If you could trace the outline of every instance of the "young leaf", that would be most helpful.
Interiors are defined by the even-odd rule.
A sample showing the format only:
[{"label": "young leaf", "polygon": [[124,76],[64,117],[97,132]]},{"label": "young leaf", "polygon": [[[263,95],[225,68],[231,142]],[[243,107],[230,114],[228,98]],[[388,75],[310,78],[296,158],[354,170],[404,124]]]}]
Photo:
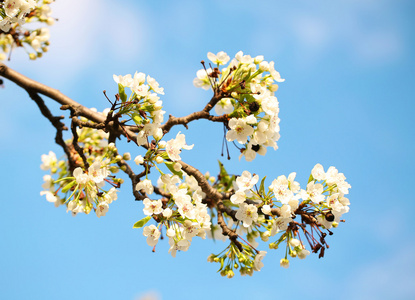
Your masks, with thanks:
[{"label": "young leaf", "polygon": [[151,216],[148,216],[140,220],[133,225],[133,228],[140,228],[144,226],[151,218]]},{"label": "young leaf", "polygon": [[119,95],[121,100],[122,100],[123,103],[126,102],[127,98],[127,96],[125,92],[124,86],[120,84],[118,84]]},{"label": "young leaf", "polygon": [[262,179],[259,190],[259,194],[263,196],[264,194],[265,196],[265,191],[264,184],[266,177],[266,176]]},{"label": "young leaf", "polygon": [[70,189],[76,184],[76,181],[75,180],[71,182],[64,187],[63,186],[62,192],[65,193]]},{"label": "young leaf", "polygon": [[165,164],[168,168],[173,174],[179,176],[183,181],[183,172],[181,171],[178,172],[174,170],[173,166],[174,164],[174,162],[165,162]]}]

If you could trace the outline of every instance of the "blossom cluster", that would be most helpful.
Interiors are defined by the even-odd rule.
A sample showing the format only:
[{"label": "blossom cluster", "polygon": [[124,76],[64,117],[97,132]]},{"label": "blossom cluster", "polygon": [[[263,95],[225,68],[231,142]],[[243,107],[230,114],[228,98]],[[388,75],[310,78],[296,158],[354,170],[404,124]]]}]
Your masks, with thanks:
[{"label": "blossom cluster", "polygon": [[[335,167],[331,167],[325,172],[323,166],[318,164],[312,169],[309,181],[305,189],[301,189],[300,185],[295,179],[296,173],[291,173],[288,177],[282,175],[273,180],[267,191],[264,185],[264,178],[261,182],[259,189],[253,189],[259,181],[259,176],[246,171],[240,176],[228,179],[221,174],[225,179],[233,182],[231,186],[235,191],[226,204],[236,210],[235,219],[228,218],[227,225],[240,236],[246,236],[248,245],[254,249],[260,244],[255,240],[259,237],[264,243],[270,240],[269,249],[276,249],[284,242],[286,246],[286,255],[280,262],[281,266],[286,268],[290,265],[287,255],[303,259],[311,253],[306,248],[304,241],[308,242],[312,251],[316,253],[320,252],[320,257],[324,256],[324,250],[328,247],[325,241],[326,234],[321,231],[326,230],[331,234],[330,228],[338,226],[341,216],[349,211],[349,200],[345,196],[349,192],[350,184],[346,182],[344,174],[339,172]],[[209,261],[221,263],[220,271],[226,276],[233,276],[233,266],[239,265],[229,258],[233,257],[240,262],[247,260],[245,251],[238,251],[234,245],[225,249],[227,253],[210,256]],[[254,264],[254,250],[248,259],[248,264],[239,269],[242,275],[252,275],[252,271],[260,271],[260,266]],[[261,261],[266,252],[256,250],[256,255],[261,253]],[[217,231],[216,238],[221,238],[221,234]],[[301,216],[301,221],[295,220],[296,216]],[[280,234],[278,238],[271,240],[278,234]]]},{"label": "blossom cluster", "polygon": [[[120,114],[129,116],[141,129],[137,137],[137,144],[142,145],[147,144],[149,136],[153,136],[156,140],[161,140],[163,133],[160,126],[164,119],[165,111],[162,110],[162,102],[159,97],[158,94],[164,95],[164,90],[155,79],[141,72],[136,72],[133,77],[130,73],[124,76],[120,75],[113,75],[114,80],[118,85],[120,98],[122,103],[119,109]],[[131,93],[127,100],[125,90],[126,86],[130,89]]]},{"label": "blossom cluster", "polygon": [[[157,226],[151,225],[144,227],[143,231],[143,235],[147,237],[147,244],[153,247],[157,244],[161,233],[161,229],[164,225],[170,246],[169,252],[174,258],[178,250],[183,251],[187,251],[191,244],[193,238],[197,236],[206,239],[206,233],[210,231],[211,225],[211,219],[207,209],[207,205],[203,201],[206,195],[201,189],[196,180],[193,176],[186,176],[183,182],[178,175],[164,174],[158,180],[159,187],[163,192],[171,195],[169,199],[165,198],[156,200],[151,200],[147,197],[143,202],[144,206],[143,211],[147,217],[137,222],[134,226],[135,229],[143,226],[152,218],[158,222]],[[154,190],[151,180],[145,179],[137,184],[136,189],[145,191],[148,195],[152,194]]]},{"label": "blossom cluster", "polygon": [[[44,176],[43,190],[40,194],[46,196],[46,200],[55,204],[56,208],[62,204],[66,204],[67,212],[71,212],[74,217],[79,213],[84,213],[89,214],[93,209],[98,217],[105,216],[111,203],[117,199],[117,190],[122,182],[122,179],[115,178],[113,174],[117,173],[119,169],[116,163],[122,159],[113,143],[108,144],[108,133],[101,130],[84,127],[81,129],[77,128],[78,142],[83,147],[83,154],[87,159],[89,167],[86,167],[81,157],[74,148],[72,144],[72,140],[66,141],[67,146],[71,154],[71,158],[75,165],[73,170],[71,170],[67,159],[58,160],[55,153],[51,151],[46,155],[42,155],[41,170],[49,170],[51,174]],[[105,187],[107,182],[112,188]]]},{"label": "blossom cluster", "polygon": [[[215,106],[215,110],[218,115],[229,114],[228,131],[226,137],[228,141],[236,141],[244,146],[241,155],[248,161],[255,159],[256,154],[265,155],[268,147],[272,147],[275,151],[278,147],[276,142],[280,139],[279,116],[279,104],[277,99],[274,95],[278,88],[278,83],[285,81],[275,69],[275,63],[265,61],[263,56],[252,57],[239,51],[231,61],[229,56],[222,51],[217,54],[208,53],[208,58],[217,66],[214,68],[202,69],[197,72],[197,76],[192,83],[196,86],[207,90],[211,88],[215,90],[221,89],[225,96],[221,98]],[[219,66],[226,65],[230,60],[230,64],[220,70]]]},{"label": "blossom cluster", "polygon": [[[48,51],[49,41],[50,36],[48,27],[42,27],[35,29],[22,28],[24,24],[27,23],[39,22],[48,25],[53,25],[55,20],[51,15],[52,13],[50,6],[51,0],[5,0],[0,3],[0,60],[4,60],[7,58],[6,54],[10,52],[15,46],[20,47],[24,47],[26,51],[29,55],[30,59],[35,59],[42,56],[43,53]],[[30,46],[34,52],[29,51],[25,47],[25,45]]]}]

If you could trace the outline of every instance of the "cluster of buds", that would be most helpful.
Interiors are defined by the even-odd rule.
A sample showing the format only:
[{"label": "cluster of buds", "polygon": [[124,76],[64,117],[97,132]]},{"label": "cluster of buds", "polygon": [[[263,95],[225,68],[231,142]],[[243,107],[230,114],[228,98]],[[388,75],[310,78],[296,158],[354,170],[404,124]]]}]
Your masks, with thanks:
[{"label": "cluster of buds", "polygon": [[243,252],[232,241],[229,246],[220,253],[216,255],[212,253],[208,258],[208,262],[214,262],[220,264],[220,268],[218,271],[221,275],[230,278],[234,277],[235,272],[233,271],[239,269],[241,276],[248,275],[252,276],[254,271],[260,271],[264,265],[262,260],[268,252],[264,251],[258,251],[254,249],[251,246],[243,244],[242,246]]},{"label": "cluster of buds", "polygon": [[199,70],[193,82],[195,86],[207,89],[211,88],[216,91],[221,91],[225,96],[219,100],[215,107],[217,115],[227,114],[229,119],[227,126],[228,130],[226,137],[227,141],[236,141],[245,146],[241,150],[241,155],[248,161],[255,159],[256,154],[265,155],[268,147],[279,148],[276,143],[279,139],[279,103],[274,93],[278,88],[278,83],[284,81],[274,67],[274,62],[264,61],[264,56],[258,56],[254,58],[249,55],[244,55],[242,51],[238,52],[226,67],[219,69],[221,65],[226,65],[230,59],[226,53],[222,51],[215,55],[209,52],[208,57],[217,66],[213,68],[206,68],[203,61],[204,69]]},{"label": "cluster of buds", "polygon": [[[58,206],[65,203],[67,207],[67,212],[71,212],[73,216],[81,212],[88,214],[93,210],[98,217],[104,216],[108,210],[110,204],[117,199],[117,190],[123,181],[113,175],[120,170],[116,164],[123,159],[118,153],[117,149],[113,143],[108,144],[108,134],[101,130],[84,127],[82,129],[77,128],[78,142],[82,147],[83,151],[83,155],[86,159],[87,167],[80,154],[74,148],[72,140],[66,141],[75,169],[71,170],[68,161],[62,160],[58,161],[55,154],[51,152],[47,155],[42,155],[42,162],[41,169],[46,170],[50,170],[51,174],[44,176],[44,184],[41,186],[45,189],[40,194],[45,195],[47,200]],[[106,183],[110,184],[110,188],[106,187]],[[87,120],[81,117],[82,122]]]},{"label": "cluster of buds", "polygon": [[[48,27],[42,27],[35,29],[26,29],[22,26],[26,23],[38,22],[53,26],[55,19],[51,17],[52,12],[49,4],[51,4],[53,0],[6,0],[0,2],[0,60],[4,60],[7,58],[6,54],[10,52],[15,47],[23,47],[28,52],[30,59],[35,59],[42,56],[44,52],[48,52],[49,40],[50,36]],[[25,48],[25,45],[30,46],[34,52],[30,51]]]}]

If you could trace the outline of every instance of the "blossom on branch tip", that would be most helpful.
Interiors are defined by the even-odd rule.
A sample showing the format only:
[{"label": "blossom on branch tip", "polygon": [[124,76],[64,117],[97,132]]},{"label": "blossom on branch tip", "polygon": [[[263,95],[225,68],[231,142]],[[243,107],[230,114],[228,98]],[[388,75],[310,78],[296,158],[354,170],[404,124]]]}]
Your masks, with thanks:
[{"label": "blossom on branch tip", "polygon": [[143,202],[143,203],[145,206],[145,208],[143,210],[145,215],[151,216],[151,215],[155,214],[159,214],[163,211],[162,206],[162,202],[159,198],[159,200],[151,200],[147,198],[145,198]]},{"label": "blossom on branch tip", "polygon": [[102,202],[101,202],[97,205],[96,212],[97,217],[105,216],[108,211],[109,207],[108,203],[104,201]]},{"label": "blossom on branch tip", "polygon": [[208,74],[211,74],[213,69],[209,68],[207,70],[203,69],[198,70],[196,74],[197,77],[193,80],[193,83],[195,87],[200,88],[200,87],[206,90],[209,90],[211,87],[211,83],[209,79]]},{"label": "blossom on branch tip", "polygon": [[258,218],[257,207],[251,204],[241,203],[243,204],[240,204],[239,208],[235,216],[238,220],[242,221],[244,227],[248,227],[252,225],[252,221],[253,222],[257,221]]},{"label": "blossom on branch tip", "polygon": [[241,144],[243,144],[247,142],[247,138],[253,134],[254,130],[252,126],[248,124],[244,118],[232,118],[229,122],[229,126],[231,130],[228,131],[226,135],[226,139],[229,141],[234,141],[235,139]]},{"label": "blossom on branch tip", "polygon": [[154,225],[152,225],[144,227],[143,231],[143,235],[147,237],[147,241],[146,239],[148,245],[154,247],[158,242],[159,238],[161,234],[160,230]]},{"label": "blossom on branch tip", "polygon": [[191,150],[192,149],[194,145],[187,145],[185,139],[185,135],[180,132],[176,135],[176,138],[174,139],[169,140],[166,144],[166,151],[169,157],[172,161],[177,161],[181,160],[181,158],[179,154],[181,153],[181,149]]},{"label": "blossom on branch tip", "polygon": [[250,172],[248,171],[243,171],[242,175],[238,177],[237,176],[236,183],[237,187],[238,185],[239,191],[243,191],[252,189],[254,185],[258,182],[259,178],[259,176],[257,175],[252,176]]},{"label": "blossom on branch tip", "polygon": [[136,184],[136,190],[138,191],[143,190],[148,194],[152,194],[154,190],[154,188],[152,184],[151,180],[147,179],[145,179]]},{"label": "blossom on branch tip", "polygon": [[264,265],[262,261],[262,260],[265,256],[268,253],[265,251],[261,251],[255,256],[253,269],[256,271],[260,271]]},{"label": "blossom on branch tip", "polygon": [[221,51],[216,54],[216,55],[211,52],[208,52],[207,56],[209,60],[211,60],[214,64],[221,65],[225,65],[230,59],[230,57],[223,51]]}]

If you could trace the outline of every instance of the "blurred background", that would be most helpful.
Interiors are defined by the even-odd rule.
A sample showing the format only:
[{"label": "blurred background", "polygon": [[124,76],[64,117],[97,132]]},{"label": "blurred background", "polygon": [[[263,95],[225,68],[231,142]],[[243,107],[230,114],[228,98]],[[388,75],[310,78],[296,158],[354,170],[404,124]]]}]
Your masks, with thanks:
[{"label": "blurred background", "polygon": [[[284,250],[270,250],[262,243],[259,248],[268,252],[263,269],[252,277],[223,278],[216,272],[218,265],[206,262],[209,253],[219,253],[228,244],[195,238],[188,252],[180,252],[175,259],[168,252],[168,240],[160,241],[154,254],[140,231],[131,226],[143,217],[142,204],[134,201],[128,181],[104,218],[81,214],[74,218],[62,207],[56,208],[39,195],[45,172],[40,170],[40,155],[53,150],[59,157],[64,153],[54,142],[55,130],[24,91],[6,79],[0,91],[1,188],[0,215],[0,299],[213,299],[292,298],[327,299],[415,299],[415,249],[413,215],[415,204],[413,193],[415,143],[414,100],[415,2],[410,0],[374,0],[218,1],[159,1],[59,0],[51,5],[58,22],[51,29],[51,50],[38,60],[30,61],[22,49],[15,50],[8,66],[33,79],[53,87],[86,106],[102,110],[109,105],[101,91],[113,96],[118,90],[111,76],[143,72],[155,78],[166,91],[162,98],[166,115],[183,116],[202,108],[211,97],[211,92],[194,88],[192,81],[208,52],[226,51],[232,58],[239,50],[252,56],[263,55],[267,61],[275,61],[276,68],[286,80],[275,94],[280,102],[281,136],[277,152],[272,150],[250,163],[238,160],[239,152],[229,143],[232,158],[229,162],[220,156],[223,132],[221,126],[203,121],[192,123],[188,129],[176,128],[169,134],[173,138],[179,130],[185,133],[188,144],[195,144],[193,151],[183,151],[182,159],[205,172],[218,175],[217,159],[221,159],[230,173],[239,174],[245,169],[267,177],[268,184],[277,176],[297,171],[297,180],[304,188],[313,165],[320,163],[326,168],[334,166],[344,173],[352,187],[349,196],[351,210],[328,241],[330,248],[322,260],[311,254],[306,260],[291,259],[290,269],[282,269],[278,263],[284,255]],[[118,148],[135,156],[145,152],[123,141]],[[57,105],[45,98],[56,115],[62,114]]]}]

